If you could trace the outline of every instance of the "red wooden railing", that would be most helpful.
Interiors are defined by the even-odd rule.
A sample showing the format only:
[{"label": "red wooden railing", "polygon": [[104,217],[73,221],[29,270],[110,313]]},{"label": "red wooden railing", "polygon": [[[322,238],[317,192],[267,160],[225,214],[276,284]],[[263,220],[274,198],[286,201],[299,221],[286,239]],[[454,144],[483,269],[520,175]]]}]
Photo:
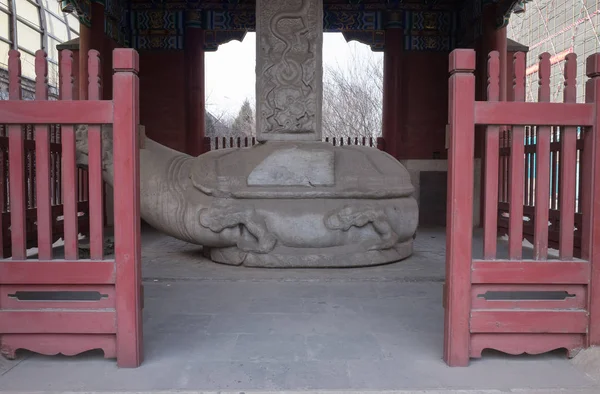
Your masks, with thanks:
[{"label": "red wooden railing", "polygon": [[[470,357],[480,357],[483,349],[490,348],[513,354],[530,353],[536,354],[565,347],[571,355],[582,348],[600,344],[600,262],[597,257],[600,246],[600,118],[600,54],[591,56],[587,63],[586,104],[576,104],[576,66],[575,55],[566,56],[564,103],[549,103],[550,55],[542,54],[539,67],[539,103],[525,103],[525,57],[523,53],[515,54],[513,102],[499,102],[499,56],[497,52],[490,53],[488,65],[488,101],[475,102],[475,51],[461,49],[453,51],[450,57],[450,128],[448,212],[446,262],[444,359],[451,367],[468,365]],[[484,238],[482,258],[473,259],[472,213],[475,125],[485,126]],[[536,125],[536,174],[533,192],[535,196],[532,257],[525,259],[523,244],[524,233],[523,225],[525,186],[525,126]],[[548,254],[552,164],[552,127],[561,127],[559,154],[560,158],[560,180],[558,256]],[[508,205],[508,250],[498,249],[498,218],[499,194],[516,203]],[[581,184],[581,259],[575,258],[575,215],[578,172]],[[510,159],[500,160],[500,126],[510,128]],[[577,143],[578,127],[583,127],[582,170],[577,170]],[[509,168],[508,183],[502,183],[499,176],[501,164]]]},{"label": "red wooden railing", "polygon": [[[535,207],[536,203],[535,196],[535,168],[538,128],[534,126],[526,126],[524,148],[525,154],[524,177],[525,175],[523,211],[523,233],[525,238],[532,242],[534,237]],[[549,225],[549,236],[548,243],[551,248],[558,249],[559,245],[560,225],[560,184],[561,162],[560,158],[561,144],[560,138],[564,131],[559,127],[551,127],[550,138],[550,197]],[[500,133],[500,161],[498,230],[500,235],[508,235],[509,221],[509,188],[510,138],[510,131],[503,129]],[[581,179],[583,167],[581,161],[583,146],[583,134],[581,128],[577,128],[577,135],[576,186],[577,188],[575,214],[574,255],[581,257],[581,233],[582,221],[581,202],[582,184]]]},{"label": "red wooden railing", "polygon": [[[217,137],[204,137],[204,152],[220,149],[229,148],[238,148],[254,146],[257,142],[255,137],[232,137],[221,136]],[[334,146],[339,146],[350,145],[375,147],[381,150],[384,150],[384,141],[382,137],[331,137],[325,137],[323,141],[330,143]]]},{"label": "red wooden railing", "polygon": [[[27,248],[37,247],[37,233],[36,171],[35,134],[33,125],[25,125],[24,129],[26,193],[26,226]],[[63,235],[63,208],[60,184],[61,152],[61,146],[60,125],[50,125],[50,161],[51,169],[50,174],[53,241],[59,240]],[[9,166],[8,153],[9,140],[8,135],[8,127],[0,124],[0,176],[2,180],[0,187],[0,222],[2,238],[0,240],[0,257],[7,257],[11,255],[9,182],[8,170]],[[83,235],[89,235],[89,212],[87,171],[80,168],[78,172],[78,210],[79,232]]]},{"label": "red wooden railing", "polygon": [[[18,349],[27,349],[39,353],[72,355],[92,349],[103,349],[106,358],[116,357],[119,366],[137,367],[142,361],[141,308],[141,264],[139,198],[139,155],[137,129],[139,123],[138,86],[138,55],[134,50],[116,49],[113,54],[115,73],[113,78],[114,100],[100,100],[100,59],[97,51],[89,52],[89,101],[73,100],[72,52],[64,50],[61,55],[61,100],[48,102],[46,54],[42,51],[36,52],[36,97],[34,101],[21,101],[20,52],[9,51],[9,101],[0,101],[0,124],[8,124],[8,199],[10,222],[9,234],[11,245],[11,259],[0,259],[0,350],[4,356],[12,358]],[[115,250],[114,257],[104,256],[101,124],[113,124],[114,170]],[[87,187],[76,165],[76,124],[88,124],[89,166]],[[79,255],[79,201],[82,195],[89,197],[89,219],[90,259],[81,259]],[[55,237],[53,206],[59,193],[62,204],[64,248],[52,248]],[[28,251],[27,220],[31,201],[35,201],[35,223],[37,254]],[[60,125],[60,159],[56,159],[58,138],[49,125]],[[34,142],[25,138],[24,125],[34,125]],[[35,166],[32,158],[31,149],[35,150]]]}]

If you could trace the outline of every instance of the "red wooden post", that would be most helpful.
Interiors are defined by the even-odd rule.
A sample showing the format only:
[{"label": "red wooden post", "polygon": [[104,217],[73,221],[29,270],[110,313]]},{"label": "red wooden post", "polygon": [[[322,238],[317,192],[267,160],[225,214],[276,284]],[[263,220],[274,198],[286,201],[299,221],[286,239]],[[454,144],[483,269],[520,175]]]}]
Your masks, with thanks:
[{"label": "red wooden post", "polygon": [[[535,192],[534,252],[534,259],[543,260],[547,258],[548,246],[548,229],[550,182],[550,127],[546,126],[538,126],[536,136],[536,159]],[[539,58],[540,59],[538,71],[539,77],[538,102],[550,102],[550,74],[551,70],[550,57],[550,53],[542,53]]]},{"label": "red wooden post", "polygon": [[405,62],[403,54],[404,48],[404,36],[403,29],[399,28],[388,28],[385,32],[385,37],[386,43],[384,52],[383,79],[382,110],[382,137],[386,140],[385,151],[394,157],[399,159],[399,143],[405,138],[404,134],[403,113],[403,102],[404,96],[402,92],[403,86],[403,63]]},{"label": "red wooden post", "polygon": [[475,51],[457,48],[450,55],[449,107],[450,141],[448,164],[448,191],[447,224],[446,273],[444,359],[449,366],[467,366],[469,362],[470,337],[469,328],[470,296],[471,289],[470,272],[472,257],[472,214],[474,170],[474,133],[475,77],[473,73],[475,66]]},{"label": "red wooden post", "polygon": [[[485,179],[483,196],[484,212],[484,259],[492,259],[496,258],[497,238],[498,196],[498,177],[499,155],[499,126],[487,126],[485,137]],[[487,100],[491,102],[497,102],[500,98],[500,57],[498,51],[489,53],[488,62]]]},{"label": "red wooden post", "polygon": [[[22,125],[8,125],[9,143],[9,186],[12,248],[12,257],[16,260],[21,260],[26,258],[26,223],[25,218],[26,210],[25,177],[25,157],[24,138]],[[21,100],[21,68],[20,53],[15,50],[9,50],[9,100]]]},{"label": "red wooden post", "polygon": [[[89,176],[89,191],[88,195],[89,207],[89,219],[90,257],[94,260],[101,260],[103,257],[103,248],[104,238],[103,229],[104,225],[103,214],[103,190],[102,167],[102,138],[100,125],[88,125],[88,144],[89,156],[88,160]],[[88,100],[100,100],[102,95],[101,76],[101,66],[100,53],[96,50],[90,50],[88,57],[88,73],[89,77],[88,86]]]},{"label": "red wooden post", "polygon": [[[560,170],[561,168],[560,181],[560,229],[559,250],[561,259],[572,259],[574,254],[575,211],[577,180],[577,127],[565,127],[561,133]],[[577,98],[576,78],[577,74],[577,57],[575,53],[567,54],[564,72],[565,84],[563,99],[564,103],[575,103]]]},{"label": "red wooden post", "polygon": [[203,153],[211,151],[211,138],[209,137],[204,137],[203,142],[204,147],[203,148]]},{"label": "red wooden post", "polygon": [[582,250],[582,257],[591,263],[591,277],[588,298],[589,326],[587,340],[587,346],[600,346],[600,133],[600,54],[594,54],[587,59],[586,68],[586,73],[589,79],[586,84],[586,102],[594,105],[596,114],[593,126],[585,133],[584,142],[584,173],[583,184],[584,188],[583,219]]},{"label": "red wooden post", "polygon": [[[78,260],[78,218],[77,214],[78,210],[77,181],[76,154],[76,141],[74,127],[73,125],[61,125],[62,149],[62,177],[64,228],[64,247],[66,260]],[[62,100],[73,100],[72,53],[68,50],[64,50],[61,54],[61,66],[60,68],[62,76],[61,96]]]},{"label": "red wooden post", "polygon": [[129,49],[116,49],[113,53],[113,58],[115,73],[113,77],[114,96],[114,133],[113,137],[114,163],[114,195],[118,197],[114,199],[115,225],[115,244],[117,303],[116,308],[118,321],[117,334],[117,362],[120,367],[138,367],[143,360],[142,339],[141,289],[141,252],[140,235],[139,142],[138,135],[139,113],[139,82],[138,78],[139,60],[137,52]]},{"label": "red wooden post", "polygon": [[218,150],[219,148],[219,138],[217,137],[215,137],[215,150]]},{"label": "red wooden post", "polygon": [[[52,219],[51,195],[50,146],[50,130],[48,125],[35,125],[36,172],[37,214],[38,257],[42,260],[48,260],[52,259],[53,230]],[[44,50],[38,50],[36,53],[36,100],[48,100],[48,78],[47,56]]]},{"label": "red wooden post", "polygon": [[[510,191],[509,220],[509,255],[511,259],[517,260],[521,258],[522,254],[523,230],[524,171],[524,126],[512,126],[510,168],[510,180],[509,187]],[[514,59],[513,97],[514,101],[525,102],[525,54],[521,52],[515,54]]]},{"label": "red wooden post", "polygon": [[186,40],[184,49],[186,60],[187,85],[186,90],[188,126],[187,135],[188,153],[193,156],[197,156],[203,153],[203,146],[202,142],[205,135],[205,60],[205,31],[202,29],[188,27],[185,32]]}]

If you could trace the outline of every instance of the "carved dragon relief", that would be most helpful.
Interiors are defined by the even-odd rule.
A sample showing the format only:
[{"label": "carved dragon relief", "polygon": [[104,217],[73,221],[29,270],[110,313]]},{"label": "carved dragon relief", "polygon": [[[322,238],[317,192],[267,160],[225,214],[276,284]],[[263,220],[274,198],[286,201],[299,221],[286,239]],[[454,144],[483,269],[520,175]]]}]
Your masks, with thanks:
[{"label": "carved dragon relief", "polygon": [[259,2],[260,19],[268,20],[268,28],[259,31],[259,71],[263,73],[258,83],[259,110],[258,131],[265,134],[290,133],[296,134],[309,133],[318,133],[320,119],[318,115],[321,102],[321,83],[318,68],[321,67],[320,50],[322,36],[319,32],[317,21],[321,12],[318,2],[310,0],[296,0],[298,7],[290,11],[291,5],[282,6],[278,3],[264,0]]}]

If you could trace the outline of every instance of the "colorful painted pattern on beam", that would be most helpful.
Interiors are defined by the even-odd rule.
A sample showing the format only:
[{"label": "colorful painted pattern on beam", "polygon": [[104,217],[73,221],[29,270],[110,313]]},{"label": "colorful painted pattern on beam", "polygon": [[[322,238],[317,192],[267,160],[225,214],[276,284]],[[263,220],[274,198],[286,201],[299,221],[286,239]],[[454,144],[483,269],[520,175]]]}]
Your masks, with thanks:
[{"label": "colorful painted pattern on beam", "polygon": [[379,30],[383,29],[383,20],[382,13],[378,11],[325,11],[324,14],[323,27],[324,31],[333,32],[350,30],[367,31]]},{"label": "colorful painted pattern on beam", "polygon": [[441,12],[419,11],[404,11],[404,26],[405,34],[410,35],[415,35],[434,33],[448,35],[456,33],[457,27],[457,20],[455,12]]},{"label": "colorful painted pattern on beam", "polygon": [[[185,26],[205,29],[207,37],[205,50],[215,50],[219,45],[229,41],[243,38],[245,32],[255,30],[254,2],[243,0],[212,1],[116,0],[64,0],[73,9],[83,10],[80,15],[85,19],[91,8],[91,1],[98,1],[105,6],[105,32],[123,46],[132,46],[137,49],[155,49],[172,50],[183,49],[185,37]],[[455,47],[456,37],[461,35],[459,28],[463,28],[464,24],[458,25],[458,15],[456,11],[450,11],[447,4],[434,0],[420,3],[420,7],[413,7],[409,4],[391,0],[387,2],[387,8],[381,9],[382,2],[371,0],[361,0],[355,3],[344,0],[325,0],[324,31],[331,32],[342,32],[347,40],[355,40],[370,46],[373,50],[380,51],[385,47],[385,28],[401,28],[405,31],[406,50],[417,51],[433,50],[448,51]],[[495,1],[493,0],[469,0],[467,4],[481,8],[481,1]],[[477,23],[468,23],[471,27]]]},{"label": "colorful painted pattern on beam", "polygon": [[170,10],[149,10],[147,11],[135,11],[131,12],[131,18],[132,44],[135,49],[143,49],[153,50],[160,49],[183,49],[184,35],[184,11]]},{"label": "colorful painted pattern on beam", "polygon": [[104,0],[105,12],[105,33],[122,47],[130,47],[130,42],[131,28],[129,22],[129,13],[127,0]]},{"label": "colorful painted pattern on beam", "polygon": [[419,36],[406,36],[404,49],[407,51],[443,51],[441,52],[451,51],[455,46],[455,41],[453,37],[447,36],[434,35],[428,36],[421,35]]}]

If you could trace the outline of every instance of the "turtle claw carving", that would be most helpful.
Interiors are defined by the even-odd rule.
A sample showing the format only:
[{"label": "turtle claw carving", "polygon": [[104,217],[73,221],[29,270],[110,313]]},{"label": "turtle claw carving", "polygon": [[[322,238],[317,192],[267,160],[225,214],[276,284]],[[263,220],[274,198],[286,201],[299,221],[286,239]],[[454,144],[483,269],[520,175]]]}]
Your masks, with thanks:
[{"label": "turtle claw carving", "polygon": [[380,235],[380,242],[369,242],[363,243],[367,250],[383,250],[392,248],[399,240],[399,237],[391,226],[383,209],[370,206],[354,206],[346,205],[329,213],[325,218],[325,223],[326,227],[332,230],[348,231],[352,226],[359,227],[363,227],[371,223],[376,232]]},{"label": "turtle claw carving", "polygon": [[253,207],[227,204],[223,202],[219,202],[212,205],[208,208],[204,208],[200,210],[199,215],[200,224],[214,232],[220,232],[227,228],[239,226],[244,226],[237,242],[237,247],[241,250],[247,252],[264,253],[268,253],[273,250],[277,241],[274,235],[268,231],[264,218],[255,211]]}]

